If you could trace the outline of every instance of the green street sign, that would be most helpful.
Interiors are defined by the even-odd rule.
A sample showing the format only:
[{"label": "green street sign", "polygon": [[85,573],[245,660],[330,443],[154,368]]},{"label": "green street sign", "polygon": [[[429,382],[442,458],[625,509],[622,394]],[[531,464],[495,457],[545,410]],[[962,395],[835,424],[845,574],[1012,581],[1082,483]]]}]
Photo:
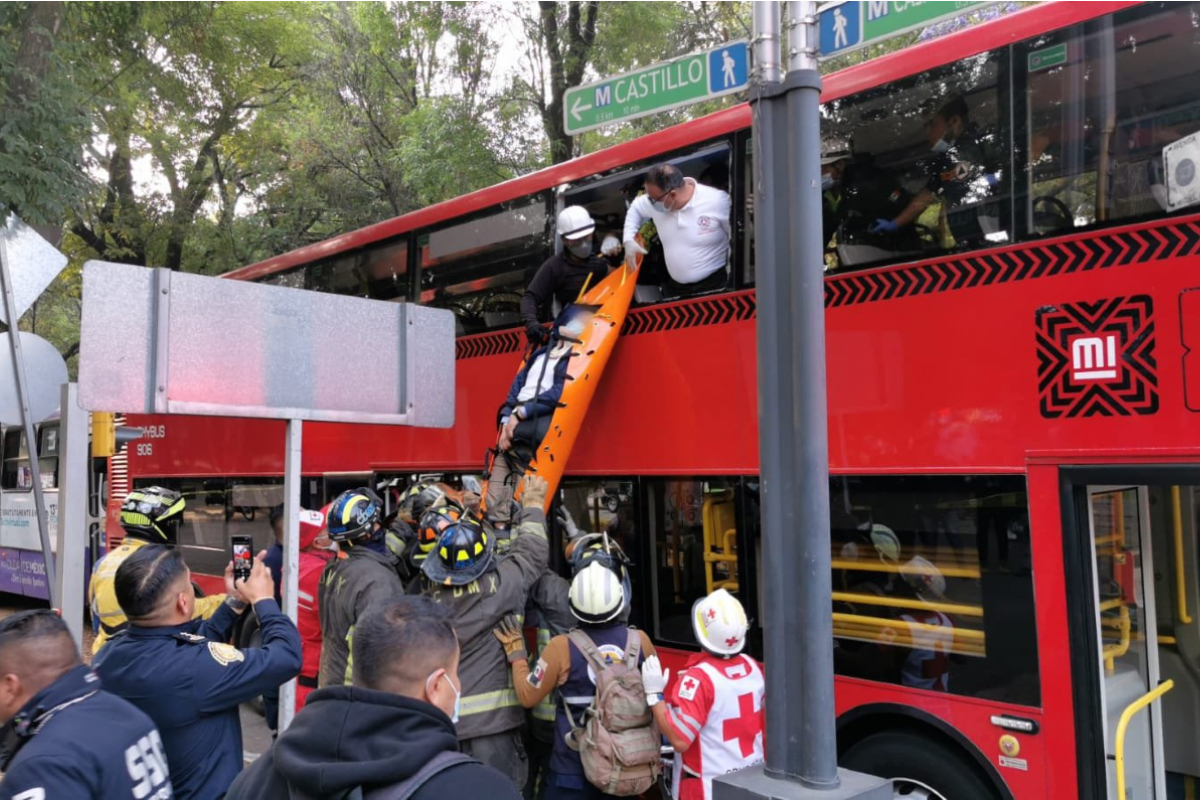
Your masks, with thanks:
[{"label": "green street sign", "polygon": [[747,41],[739,40],[699,53],[690,54],[673,60],[569,89],[564,96],[564,118],[566,134],[573,135],[608,124],[618,123],[746,89],[749,81],[749,55]]},{"label": "green street sign", "polygon": [[905,2],[898,0],[846,0],[845,2],[829,4],[821,8],[819,15],[819,41],[821,58],[825,58],[858,49],[966,12],[992,3],[960,0],[937,2]]},{"label": "green street sign", "polygon": [[1068,56],[1066,42],[1057,45],[1033,51],[1028,54],[1028,71],[1034,72],[1051,68],[1066,63]]}]

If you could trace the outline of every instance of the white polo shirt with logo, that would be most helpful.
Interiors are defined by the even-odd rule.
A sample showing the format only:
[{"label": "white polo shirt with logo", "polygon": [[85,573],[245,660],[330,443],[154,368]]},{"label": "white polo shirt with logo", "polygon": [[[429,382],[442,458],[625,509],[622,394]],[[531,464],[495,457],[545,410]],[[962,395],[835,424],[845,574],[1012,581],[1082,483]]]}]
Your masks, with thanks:
[{"label": "white polo shirt with logo", "polygon": [[630,241],[646,219],[653,219],[663,247],[668,272],[673,280],[681,284],[696,283],[725,268],[729,252],[731,199],[728,193],[686,178],[686,182],[693,185],[695,190],[687,205],[677,211],[657,212],[645,194],[639,195],[632,203],[626,215],[623,241]]}]

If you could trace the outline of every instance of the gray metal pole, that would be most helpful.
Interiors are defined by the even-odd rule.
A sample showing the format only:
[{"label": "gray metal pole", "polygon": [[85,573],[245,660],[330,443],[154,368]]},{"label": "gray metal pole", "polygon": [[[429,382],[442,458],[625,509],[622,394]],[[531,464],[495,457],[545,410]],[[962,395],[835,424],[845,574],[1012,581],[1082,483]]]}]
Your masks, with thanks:
[{"label": "gray metal pole", "polygon": [[[302,435],[303,422],[299,420],[289,420],[286,428],[284,495],[284,538],[283,589],[284,612],[295,624],[298,616],[299,522],[301,475]],[[279,703],[278,728],[279,733],[285,731],[293,719],[295,704],[296,680],[292,679],[281,687]]]},{"label": "gray metal pole", "polygon": [[78,385],[70,383],[62,385],[59,431],[60,474],[57,531],[57,572],[61,614],[77,645],[82,647],[85,560],[88,531],[87,524],[90,452],[88,437],[88,413],[78,406]]},{"label": "gray metal pole", "polygon": [[9,336],[22,419],[33,476],[33,492],[39,533],[45,565],[46,585],[51,607],[61,608],[61,600],[59,596],[41,479],[40,462],[33,420],[31,419],[28,395],[28,380],[20,342],[15,300],[6,246],[0,237],[0,287],[6,311],[6,319],[10,321]]},{"label": "gray metal pole", "polygon": [[796,544],[797,521],[790,497],[797,472],[793,412],[795,405],[791,346],[793,322],[789,298],[793,293],[794,271],[789,266],[788,178],[778,166],[787,163],[787,122],[782,86],[779,3],[759,2],[754,3],[754,54],[759,83],[752,103],[754,144],[753,175],[755,194],[754,212],[759,406],[760,497],[762,520],[764,600],[764,646],[766,663],[789,666],[767,671],[766,764],[767,774],[798,778],[802,773],[802,710],[793,666],[799,662],[805,627],[796,598]]},{"label": "gray metal pole", "polygon": [[789,299],[792,324],[793,387],[795,403],[789,443],[798,460],[788,492],[797,526],[786,541],[782,560],[796,568],[794,579],[784,587],[784,602],[797,609],[796,656],[785,672],[796,679],[790,687],[790,695],[798,695],[800,734],[805,746],[800,750],[797,775],[803,783],[818,789],[838,786],[833,660],[828,447],[824,309],[824,249],[820,165],[820,77],[817,62],[816,2],[787,2],[787,112],[790,124],[788,148],[788,197],[791,269],[795,278]]}]

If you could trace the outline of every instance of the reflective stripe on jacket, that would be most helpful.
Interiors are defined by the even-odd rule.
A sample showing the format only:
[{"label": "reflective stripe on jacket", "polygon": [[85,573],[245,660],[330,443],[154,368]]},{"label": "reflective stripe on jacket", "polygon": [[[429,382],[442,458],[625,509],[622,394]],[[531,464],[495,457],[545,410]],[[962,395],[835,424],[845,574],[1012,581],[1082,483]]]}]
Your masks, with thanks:
[{"label": "reflective stripe on jacket", "polygon": [[[115,576],[120,565],[131,555],[149,542],[131,537],[125,539],[122,544],[102,557],[94,567],[89,587],[89,600],[93,620],[98,621],[99,630],[92,646],[92,655],[96,654],[111,637],[127,627],[127,620],[117,601],[115,591]],[[194,617],[198,619],[210,619],[226,598],[225,594],[196,599]]]}]

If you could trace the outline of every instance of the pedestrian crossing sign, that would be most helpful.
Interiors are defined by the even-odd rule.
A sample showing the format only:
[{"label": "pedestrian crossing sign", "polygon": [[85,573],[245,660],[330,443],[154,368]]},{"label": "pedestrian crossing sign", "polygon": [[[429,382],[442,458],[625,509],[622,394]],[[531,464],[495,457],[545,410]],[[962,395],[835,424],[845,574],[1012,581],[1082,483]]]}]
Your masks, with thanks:
[{"label": "pedestrian crossing sign", "polygon": [[819,34],[820,52],[822,56],[829,56],[844,50],[853,48],[859,44],[863,32],[860,18],[861,2],[846,2],[822,9],[819,18]]}]

